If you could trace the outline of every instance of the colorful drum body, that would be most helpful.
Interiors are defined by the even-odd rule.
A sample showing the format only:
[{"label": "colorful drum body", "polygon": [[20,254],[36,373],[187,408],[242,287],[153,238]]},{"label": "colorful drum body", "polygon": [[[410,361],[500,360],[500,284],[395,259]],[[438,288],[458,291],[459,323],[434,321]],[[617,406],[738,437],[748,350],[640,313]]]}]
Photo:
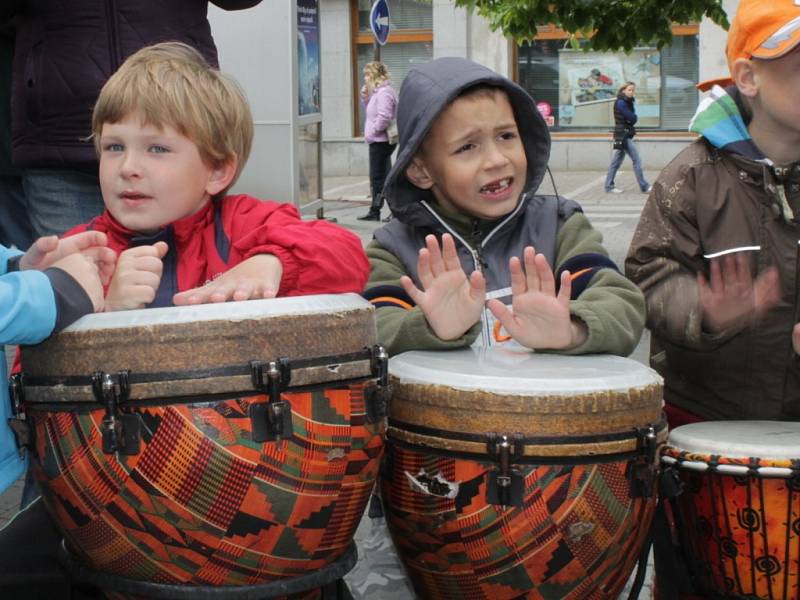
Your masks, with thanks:
[{"label": "colorful drum body", "polygon": [[23,348],[23,406],[33,427],[33,468],[47,506],[62,531],[69,550],[90,568],[137,581],[202,586],[256,585],[312,573],[333,562],[348,549],[375,480],[383,447],[384,423],[378,414],[369,415],[376,393],[376,372],[387,357],[375,344],[374,310],[356,295],[317,296],[99,314],[86,317],[41,345]]},{"label": "colorful drum body", "polygon": [[704,593],[730,598],[794,600],[800,597],[800,438],[800,423],[767,421],[726,421],[697,423],[679,427],[671,432],[662,459],[663,465],[677,469],[683,485],[683,491],[677,498],[676,520],[684,553],[697,584]]},{"label": "colorful drum body", "polygon": [[610,356],[568,357],[486,348],[444,352],[411,352],[393,357],[388,364],[392,388],[385,466],[381,474],[382,495],[391,536],[420,598],[488,600],[577,598],[616,599],[643,550],[655,504],[654,489],[658,447],[667,438],[662,413],[662,382],[655,372],[634,361]]}]

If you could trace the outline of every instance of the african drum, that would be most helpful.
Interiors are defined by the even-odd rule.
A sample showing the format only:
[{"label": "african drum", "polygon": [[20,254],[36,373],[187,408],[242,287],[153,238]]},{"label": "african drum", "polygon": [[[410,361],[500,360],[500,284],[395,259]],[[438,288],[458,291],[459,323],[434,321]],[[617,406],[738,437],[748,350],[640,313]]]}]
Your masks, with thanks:
[{"label": "african drum", "polygon": [[[320,584],[319,573],[341,578],[330,566],[348,555],[349,567],[355,562],[352,539],[375,480],[383,447],[382,403],[387,357],[376,341],[374,309],[356,295],[323,295],[196,306],[149,309],[87,316],[44,343],[22,349],[23,377],[16,394],[32,428],[33,468],[47,506],[63,534],[71,556],[91,572],[105,575],[102,586],[147,597],[197,597],[202,590],[231,588],[231,598],[262,597],[272,583],[299,580]],[[280,584],[285,592],[299,587]]]},{"label": "african drum", "polygon": [[654,494],[658,448],[667,438],[662,412],[662,382],[654,371],[636,362],[613,356],[568,357],[493,348],[442,352],[410,352],[391,358],[389,364],[391,392],[385,466],[381,474],[381,490],[391,536],[419,597],[429,599],[462,598],[496,600],[525,598],[616,599],[643,552],[655,504]]},{"label": "african drum", "polygon": [[800,594],[800,423],[768,421],[726,421],[696,423],[679,427],[671,432],[662,459],[662,463],[677,470],[683,485],[682,493],[676,497],[677,508],[676,521],[683,551],[696,584],[705,593],[731,598],[796,600]]}]

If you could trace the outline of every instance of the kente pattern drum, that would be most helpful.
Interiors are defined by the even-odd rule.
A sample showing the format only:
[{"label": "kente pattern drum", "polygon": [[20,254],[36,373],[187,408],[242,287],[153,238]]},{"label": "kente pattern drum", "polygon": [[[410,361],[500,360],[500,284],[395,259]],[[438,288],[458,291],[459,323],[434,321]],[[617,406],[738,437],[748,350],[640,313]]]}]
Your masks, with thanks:
[{"label": "kente pattern drum", "polygon": [[796,600],[800,597],[800,440],[800,423],[768,421],[726,421],[696,423],[679,427],[671,432],[662,459],[664,465],[677,470],[682,484],[682,493],[676,497],[677,512],[676,516],[682,549],[696,584],[702,592],[718,597],[747,599]]},{"label": "kente pattern drum", "polygon": [[385,463],[380,480],[387,522],[395,545],[420,598],[485,600],[538,599],[616,599],[644,550],[653,512],[658,447],[667,439],[662,412],[662,383],[657,373],[634,361],[611,356],[568,357],[492,348],[442,352],[408,352],[389,360],[391,394]]},{"label": "kente pattern drum", "polygon": [[375,481],[383,448],[384,421],[380,416],[381,384],[388,359],[376,342],[374,310],[356,295],[331,295],[108,313],[86,317],[43,344],[23,349],[22,406],[33,431],[33,467],[47,506],[62,531],[71,554],[92,569],[136,581],[199,586],[244,586],[303,576],[327,566],[347,551]]}]

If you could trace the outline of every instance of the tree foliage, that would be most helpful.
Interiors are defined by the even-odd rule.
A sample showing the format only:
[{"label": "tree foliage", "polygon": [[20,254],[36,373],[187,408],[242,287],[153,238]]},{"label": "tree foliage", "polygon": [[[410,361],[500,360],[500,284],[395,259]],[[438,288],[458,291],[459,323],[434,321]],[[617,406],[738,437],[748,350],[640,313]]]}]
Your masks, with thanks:
[{"label": "tree foliage", "polygon": [[504,34],[519,43],[533,40],[537,33],[537,25],[552,24],[571,34],[574,42],[578,35],[588,38],[586,49],[602,51],[630,50],[643,43],[654,44],[659,48],[669,44],[672,39],[671,27],[673,23],[683,24],[700,21],[705,15],[722,27],[728,29],[728,21],[722,6],[722,0],[455,0],[456,5],[477,13],[487,19],[492,30],[500,29]]}]

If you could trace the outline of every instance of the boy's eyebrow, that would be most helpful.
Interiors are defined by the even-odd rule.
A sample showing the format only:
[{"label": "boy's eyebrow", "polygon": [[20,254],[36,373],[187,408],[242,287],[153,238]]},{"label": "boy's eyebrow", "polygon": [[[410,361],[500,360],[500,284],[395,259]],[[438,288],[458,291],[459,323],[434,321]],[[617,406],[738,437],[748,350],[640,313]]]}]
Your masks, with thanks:
[{"label": "boy's eyebrow", "polygon": [[[475,127],[464,130],[462,134],[447,141],[446,144],[454,144],[462,141],[480,132],[480,129]],[[502,123],[494,127],[494,131],[499,131],[513,129],[517,129],[516,121],[513,120],[506,123]]]}]

